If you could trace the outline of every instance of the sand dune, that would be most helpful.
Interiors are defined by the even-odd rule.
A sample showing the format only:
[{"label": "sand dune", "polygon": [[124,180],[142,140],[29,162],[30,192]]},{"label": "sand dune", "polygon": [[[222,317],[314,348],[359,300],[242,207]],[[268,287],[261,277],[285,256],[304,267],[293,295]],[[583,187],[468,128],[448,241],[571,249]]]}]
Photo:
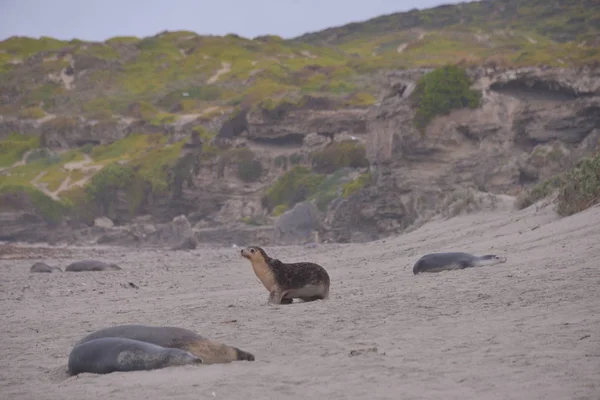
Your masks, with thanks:
[{"label": "sand dune", "polygon": [[[327,267],[333,281],[330,300],[279,306],[266,306],[266,293],[236,248],[201,248],[188,252],[148,251],[107,248],[74,248],[62,258],[57,250],[45,258],[0,259],[2,331],[0,353],[5,364],[1,371],[0,397],[13,400],[22,399],[298,399],[600,399],[600,207],[560,220],[548,207],[538,210],[532,206],[527,210],[489,212],[432,222],[408,234],[371,243],[321,245],[314,249],[298,247],[267,247],[270,254],[286,261],[309,259]],[[174,367],[155,371],[66,377],[63,372],[72,343],[94,329],[124,323],[178,325],[254,353],[257,361],[222,365]],[[458,249],[475,253],[496,253],[508,256],[508,263],[492,267],[412,276],[412,264],[422,253]],[[61,266],[83,257],[119,263],[125,270],[106,273],[29,274],[29,267],[38,260]],[[128,287],[127,282],[134,282],[140,289]]]}]

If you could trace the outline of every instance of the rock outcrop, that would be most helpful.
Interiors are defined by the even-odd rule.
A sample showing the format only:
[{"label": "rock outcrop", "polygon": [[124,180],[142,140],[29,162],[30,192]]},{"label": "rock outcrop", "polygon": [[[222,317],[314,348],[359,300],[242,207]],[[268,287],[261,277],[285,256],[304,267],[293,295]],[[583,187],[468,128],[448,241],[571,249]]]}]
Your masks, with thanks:
[{"label": "rock outcrop", "polygon": [[482,90],[482,105],[476,109],[460,109],[434,119],[422,134],[413,123],[414,110],[409,99],[416,82],[427,70],[395,72],[390,75],[391,84],[378,106],[372,108],[368,117],[367,157],[370,161],[375,183],[373,187],[332,205],[328,218],[331,229],[328,235],[334,241],[345,241],[353,238],[372,239],[400,232],[410,226],[428,218],[460,188],[470,188],[494,194],[516,194],[524,188],[573,166],[582,156],[589,155],[599,147],[600,131],[600,69],[551,69],[529,68],[501,71],[477,68],[469,71],[475,82],[473,86]]}]

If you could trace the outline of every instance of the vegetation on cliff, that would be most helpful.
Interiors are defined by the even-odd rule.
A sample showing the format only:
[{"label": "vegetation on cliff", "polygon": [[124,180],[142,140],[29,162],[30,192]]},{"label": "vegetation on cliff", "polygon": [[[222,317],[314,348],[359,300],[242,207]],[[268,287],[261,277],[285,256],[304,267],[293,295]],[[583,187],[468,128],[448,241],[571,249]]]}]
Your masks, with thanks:
[{"label": "vegetation on cliff", "polygon": [[584,158],[572,169],[539,183],[529,190],[523,192],[518,196],[515,204],[518,209],[523,209],[548,196],[556,194],[555,204],[557,213],[562,216],[566,216],[574,214],[600,203],[600,152],[591,157]]},{"label": "vegetation on cliff", "polygon": [[415,124],[420,130],[424,130],[431,120],[437,116],[447,114],[454,109],[467,108],[475,108],[479,106],[481,97],[481,93],[470,88],[471,83],[464,69],[455,65],[447,65],[436,69],[424,75],[417,83],[413,96],[414,101],[416,105]]}]

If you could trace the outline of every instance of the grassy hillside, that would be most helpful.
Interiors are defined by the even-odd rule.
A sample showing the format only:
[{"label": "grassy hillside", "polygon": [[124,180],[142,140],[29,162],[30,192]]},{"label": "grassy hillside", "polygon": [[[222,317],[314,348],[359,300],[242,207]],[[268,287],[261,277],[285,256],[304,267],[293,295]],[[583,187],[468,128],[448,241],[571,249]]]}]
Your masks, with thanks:
[{"label": "grassy hillside", "polygon": [[[233,110],[240,105],[270,109],[285,101],[294,106],[303,95],[326,96],[338,99],[336,107],[368,107],[374,103],[378,93],[374,77],[380,70],[426,66],[493,64],[507,66],[549,65],[568,66],[600,62],[600,8],[595,0],[496,0],[467,3],[387,15],[286,40],[276,36],[266,36],[250,39],[235,36],[201,36],[188,31],[165,32],[146,38],[116,37],[104,42],[62,41],[51,38],[13,37],[0,42],[0,115],[25,119],[38,119],[54,115],[50,122],[56,129],[76,116],[112,124],[118,116],[145,121],[150,125],[159,126],[185,116],[207,120]],[[37,202],[60,200],[71,206],[86,196],[91,199],[119,176],[131,184],[132,204],[138,204],[145,193],[174,192],[171,169],[176,168],[183,141],[168,145],[164,136],[136,134],[109,145],[84,147],[57,154],[38,150],[41,141],[25,132],[14,132],[0,141],[0,194],[21,188],[44,187],[48,198],[39,196]],[[334,159],[336,154],[315,154],[315,162],[305,165],[309,170],[294,170],[294,179],[283,176],[280,185],[300,188],[324,207],[341,185],[335,168],[364,166],[364,162],[348,163]],[[291,206],[290,200],[277,195],[278,185],[265,192],[265,203],[277,213]],[[250,174],[242,180],[254,180],[262,174],[262,167],[250,155],[239,170]],[[342,190],[347,194],[369,181],[364,175]],[[422,111],[424,124],[437,110],[435,103]],[[435,100],[435,93],[424,93],[424,98]],[[201,132],[205,139],[214,136],[214,132]],[[45,207],[55,215],[60,209]]]},{"label": "grassy hillside", "polygon": [[140,116],[134,103],[144,101],[148,112],[167,114],[195,113],[243,104],[254,104],[264,99],[305,94],[325,94],[344,98],[358,92],[375,93],[367,74],[380,69],[437,66],[447,63],[477,64],[488,61],[508,65],[576,65],[600,60],[600,10],[595,0],[498,0],[475,2],[393,14],[305,35],[292,40],[283,40],[276,36],[259,37],[252,40],[233,35],[223,37],[201,36],[187,31],[165,32],[148,38],[116,37],[101,43],[91,43],[75,40],[68,42],[47,38],[12,37],[0,43],[0,83],[3,94],[0,98],[0,112],[6,114],[41,115],[41,111],[85,115],[95,117],[113,114]]}]

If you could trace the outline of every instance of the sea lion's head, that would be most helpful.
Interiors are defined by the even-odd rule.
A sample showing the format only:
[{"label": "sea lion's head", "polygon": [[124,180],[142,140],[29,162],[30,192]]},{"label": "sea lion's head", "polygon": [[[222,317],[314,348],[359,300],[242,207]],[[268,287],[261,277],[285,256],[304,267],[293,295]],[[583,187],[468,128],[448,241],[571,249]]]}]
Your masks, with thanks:
[{"label": "sea lion's head", "polygon": [[508,259],[505,257],[492,254],[488,254],[480,257],[485,263],[486,264],[492,264],[505,263]]},{"label": "sea lion's head", "polygon": [[251,261],[258,261],[262,262],[268,260],[268,256],[267,256],[265,251],[260,247],[256,246],[250,246],[241,250],[241,256]]}]

